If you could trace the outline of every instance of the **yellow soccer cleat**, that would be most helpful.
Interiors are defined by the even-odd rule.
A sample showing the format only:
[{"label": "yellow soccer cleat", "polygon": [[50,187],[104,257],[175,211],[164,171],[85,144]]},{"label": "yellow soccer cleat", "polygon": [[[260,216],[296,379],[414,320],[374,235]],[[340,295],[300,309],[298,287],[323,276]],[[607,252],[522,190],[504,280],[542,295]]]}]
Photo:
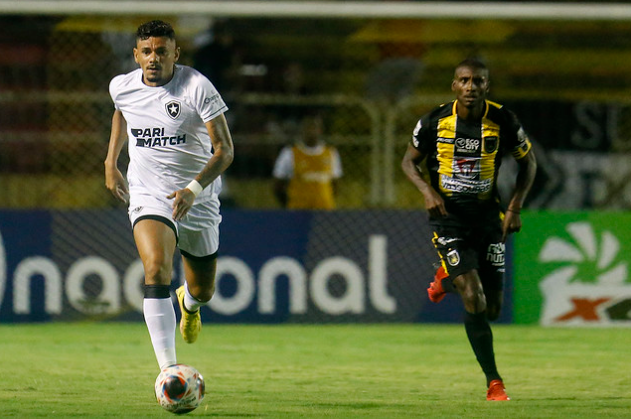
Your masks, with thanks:
[{"label": "yellow soccer cleat", "polygon": [[196,341],[201,329],[201,320],[200,311],[190,312],[184,307],[184,297],[185,293],[184,286],[180,286],[176,291],[177,298],[181,312],[180,331],[185,342],[189,343],[193,343]]}]

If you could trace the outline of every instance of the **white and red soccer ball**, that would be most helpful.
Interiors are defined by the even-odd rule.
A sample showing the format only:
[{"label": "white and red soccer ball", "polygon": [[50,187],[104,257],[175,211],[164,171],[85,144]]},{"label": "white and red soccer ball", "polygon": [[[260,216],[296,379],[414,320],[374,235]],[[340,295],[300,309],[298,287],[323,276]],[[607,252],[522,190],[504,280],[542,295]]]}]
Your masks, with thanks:
[{"label": "white and red soccer ball", "polygon": [[179,414],[190,412],[198,407],[204,398],[205,390],[205,383],[201,374],[194,368],[188,365],[182,364],[176,364],[163,369],[158,376],[155,383],[155,392],[156,398],[161,407],[170,412]]}]

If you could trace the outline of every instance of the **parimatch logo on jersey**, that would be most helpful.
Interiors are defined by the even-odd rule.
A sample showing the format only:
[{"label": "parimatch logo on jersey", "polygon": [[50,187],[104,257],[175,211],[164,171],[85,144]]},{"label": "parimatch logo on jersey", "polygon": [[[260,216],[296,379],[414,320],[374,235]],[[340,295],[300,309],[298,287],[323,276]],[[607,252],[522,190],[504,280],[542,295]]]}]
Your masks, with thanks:
[{"label": "parimatch logo on jersey", "polygon": [[131,131],[132,135],[136,138],[136,146],[139,147],[153,148],[158,147],[173,146],[186,143],[186,134],[171,136],[165,136],[165,132],[164,128],[152,128],[136,129],[132,128]]}]

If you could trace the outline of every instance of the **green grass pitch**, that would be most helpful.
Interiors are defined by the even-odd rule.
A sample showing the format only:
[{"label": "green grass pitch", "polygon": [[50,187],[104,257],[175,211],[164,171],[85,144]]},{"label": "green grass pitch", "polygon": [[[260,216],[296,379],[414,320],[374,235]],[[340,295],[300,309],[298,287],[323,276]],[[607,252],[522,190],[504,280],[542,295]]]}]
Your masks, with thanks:
[{"label": "green grass pitch", "polygon": [[[421,417],[450,418],[606,418],[631,418],[631,330],[622,328],[576,328],[562,329],[497,324],[494,328],[497,361],[512,402],[486,402],[484,378],[471,352],[462,325],[205,325],[198,341],[190,346],[177,337],[179,362],[191,364],[200,370],[206,379],[207,395],[199,409],[187,415],[220,418],[324,418],[398,418]],[[2,370],[0,384],[0,416],[24,418],[51,417],[108,418],[169,417],[173,415],[161,409],[154,400],[153,386],[158,370],[145,326],[141,323],[51,323],[47,324],[0,326],[0,355]]]}]

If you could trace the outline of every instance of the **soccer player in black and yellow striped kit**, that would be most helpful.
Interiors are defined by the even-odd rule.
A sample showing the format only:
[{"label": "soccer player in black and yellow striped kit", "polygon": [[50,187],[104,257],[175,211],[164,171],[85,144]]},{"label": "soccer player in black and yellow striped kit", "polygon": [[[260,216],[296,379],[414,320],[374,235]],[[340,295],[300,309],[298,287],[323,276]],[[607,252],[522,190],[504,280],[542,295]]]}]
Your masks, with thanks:
[{"label": "soccer player in black and yellow striped kit", "polygon": [[[507,235],[521,229],[520,211],[536,174],[536,160],[529,140],[515,115],[501,105],[487,100],[489,89],[489,71],[483,63],[475,59],[466,59],[456,67],[452,87],[457,100],[440,106],[421,118],[414,129],[413,136],[402,161],[402,169],[423,196],[434,233],[433,242],[442,263],[428,291],[430,301],[439,302],[448,291],[460,294],[465,309],[464,324],[469,341],[487,380],[487,400],[509,400],[496,366],[490,322],[498,318],[502,304],[505,245]],[[510,152],[519,166],[515,187],[505,211],[500,203],[497,182],[502,156]]]}]

